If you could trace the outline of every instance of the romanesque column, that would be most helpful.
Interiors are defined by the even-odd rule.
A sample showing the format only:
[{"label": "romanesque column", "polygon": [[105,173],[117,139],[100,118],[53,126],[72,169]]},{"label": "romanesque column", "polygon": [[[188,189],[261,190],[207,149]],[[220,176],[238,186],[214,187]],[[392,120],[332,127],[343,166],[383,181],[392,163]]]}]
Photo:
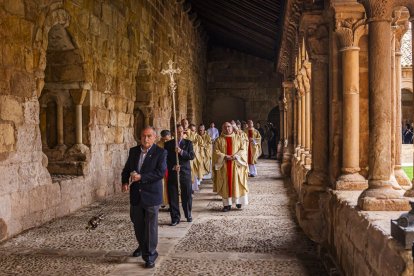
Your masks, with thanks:
[{"label": "romanesque column", "polygon": [[59,102],[57,104],[57,137],[58,143],[57,147],[63,150],[66,148],[64,144],[64,131],[63,126],[64,128],[63,119],[64,116],[63,111],[63,104]]},{"label": "romanesque column", "polygon": [[305,90],[305,144],[304,142],[305,146],[304,145],[305,151],[305,165],[310,165],[311,161],[310,150],[311,152],[311,96],[310,77],[306,72],[306,67],[310,67],[310,66],[309,62],[305,60],[303,64],[304,68],[303,69],[303,83]]},{"label": "romanesque column", "polygon": [[329,89],[328,82],[329,76],[328,72],[329,68],[328,61],[328,44],[329,32],[327,26],[323,24],[312,24],[307,25],[306,36],[306,43],[312,67],[311,89],[312,93],[312,109],[316,111],[312,113],[312,159],[311,170],[306,177],[306,181],[302,187],[300,197],[300,201],[302,208],[308,212],[312,210],[319,210],[319,195],[324,192],[327,184],[328,172],[328,156],[329,158],[328,149],[329,149],[328,132],[329,119],[328,110]]},{"label": "romanesque column", "polygon": [[401,210],[409,207],[406,200],[403,199],[400,190],[393,190],[393,184],[391,178],[392,171],[391,160],[391,83],[391,24],[392,0],[361,0],[367,13],[369,28],[369,122],[370,128],[369,151],[369,172],[368,183],[369,187],[361,194],[358,200],[359,207],[364,210]]},{"label": "romanesque column", "polygon": [[302,116],[301,112],[302,108],[302,91],[301,91],[299,86],[298,87],[296,98],[297,96],[297,115],[296,119],[297,125],[297,142],[296,155],[299,159],[300,157],[301,150],[302,144]]},{"label": "romanesque column", "polygon": [[[411,24],[412,40],[412,60],[414,60],[414,15],[412,15],[409,20],[410,20]],[[414,197],[414,186],[413,184],[413,188],[409,190],[405,193],[405,196],[412,197]],[[413,75],[413,84],[414,82],[414,73]],[[414,184],[414,179],[413,177],[412,183]]]},{"label": "romanesque column", "polygon": [[302,142],[301,147],[301,151],[300,158],[303,163],[305,160],[305,155],[304,150],[305,152],[306,136],[306,94],[305,96],[306,92],[304,89],[303,82],[303,77],[302,75],[298,75],[300,76],[299,80],[300,80],[302,84],[301,89],[302,89],[301,100],[301,140]]},{"label": "romanesque column", "polygon": [[363,190],[367,188],[367,182],[365,178],[359,174],[360,168],[359,163],[360,159],[359,140],[360,135],[359,132],[360,125],[359,106],[359,53],[360,48],[358,46],[359,40],[366,31],[365,19],[348,18],[337,22],[336,31],[338,35],[341,55],[342,55],[342,79],[343,101],[343,113],[342,117],[343,121],[342,162],[341,175],[335,185],[335,188],[339,190]]},{"label": "romanesque column", "polygon": [[402,188],[408,189],[412,186],[411,181],[407,176],[402,167],[401,157],[402,147],[402,125],[401,86],[401,78],[402,74],[401,63],[401,46],[402,38],[408,29],[409,28],[408,21],[404,20],[403,22],[399,23],[395,26],[395,58],[394,60],[395,64],[394,68],[395,72],[395,91],[394,89],[395,97],[396,112],[395,115],[395,157],[394,174],[397,181]]},{"label": "romanesque column", "polygon": [[283,157],[283,162],[281,167],[282,173],[286,176],[290,174],[292,158],[293,144],[293,133],[292,129],[293,127],[292,120],[293,114],[292,105],[292,93],[293,83],[289,81],[285,81],[282,85],[283,85],[285,98],[286,98],[285,119],[286,124],[285,131],[286,145]]},{"label": "romanesque column", "polygon": [[76,118],[75,123],[76,121],[76,144],[79,144],[77,145],[83,144],[82,129],[83,129],[82,122],[82,105],[85,99],[86,95],[86,90],[80,89],[76,89],[78,90],[70,90],[70,93],[72,97],[73,101],[75,105],[75,114]]}]

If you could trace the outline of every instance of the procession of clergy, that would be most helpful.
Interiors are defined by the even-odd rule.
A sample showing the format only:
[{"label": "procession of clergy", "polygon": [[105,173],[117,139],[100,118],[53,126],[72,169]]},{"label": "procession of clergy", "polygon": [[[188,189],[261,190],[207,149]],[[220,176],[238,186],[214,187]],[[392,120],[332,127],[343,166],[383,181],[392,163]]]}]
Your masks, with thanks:
[{"label": "procession of clergy", "polygon": [[[256,166],[258,159],[262,152],[261,145],[261,136],[258,130],[254,128],[253,120],[247,121],[244,126],[244,131],[239,121],[225,122],[222,127],[221,135],[213,123],[210,124],[210,128],[206,130],[204,124],[200,124],[196,130],[196,125],[189,123],[187,119],[183,119],[177,127],[177,134],[174,135],[181,141],[182,139],[191,141],[193,152],[193,158],[189,158],[191,170],[191,177],[192,189],[191,194],[184,192],[184,198],[181,196],[184,211],[191,219],[191,206],[192,200],[185,197],[192,198],[192,194],[198,190],[203,179],[213,179],[213,191],[222,197],[223,205],[222,211],[226,212],[230,211],[233,204],[238,208],[248,204],[248,187],[247,183],[248,177],[253,177],[257,176],[257,171]],[[178,192],[168,191],[168,183],[168,174],[174,173],[176,167],[169,166],[163,181],[163,203],[162,207],[169,205],[172,219],[172,226],[177,225],[174,222],[174,211],[179,213],[178,204],[172,204],[171,197],[178,197]],[[157,144],[162,149],[168,141],[173,142],[170,130],[163,130],[160,134],[160,139]],[[176,161],[175,157],[172,161]],[[168,153],[169,156],[173,154]]]}]

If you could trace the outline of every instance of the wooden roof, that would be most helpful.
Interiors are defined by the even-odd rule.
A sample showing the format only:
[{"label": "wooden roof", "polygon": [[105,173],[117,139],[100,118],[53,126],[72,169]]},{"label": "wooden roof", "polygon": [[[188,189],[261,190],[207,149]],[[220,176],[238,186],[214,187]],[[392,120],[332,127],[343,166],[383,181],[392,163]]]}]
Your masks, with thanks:
[{"label": "wooden roof", "polygon": [[218,45],[234,49],[256,56],[270,60],[275,61],[279,45],[279,40],[281,36],[281,25],[285,0],[187,0],[184,4],[189,14],[200,19],[201,25],[206,31],[212,45]]}]

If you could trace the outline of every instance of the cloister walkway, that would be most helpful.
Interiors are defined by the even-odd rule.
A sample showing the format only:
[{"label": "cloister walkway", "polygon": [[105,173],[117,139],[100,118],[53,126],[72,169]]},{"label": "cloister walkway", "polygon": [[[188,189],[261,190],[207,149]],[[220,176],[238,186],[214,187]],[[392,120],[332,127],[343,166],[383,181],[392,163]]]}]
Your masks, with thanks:
[{"label": "cloister walkway", "polygon": [[[176,227],[169,226],[170,219],[167,211],[161,211],[159,221],[160,225],[158,250],[160,255],[154,269],[144,269],[142,259],[129,257],[136,247],[129,216],[128,196],[124,194],[115,195],[103,202],[96,203],[69,216],[55,220],[42,226],[25,232],[0,245],[0,275],[183,275],[325,275],[322,265],[317,257],[315,244],[307,239],[294,220],[294,193],[282,180],[277,162],[273,160],[260,160],[258,167],[259,177],[249,179],[250,195],[250,204],[241,210],[233,210],[227,213],[221,213],[221,200],[212,192],[211,181],[203,182],[201,191],[195,194],[193,205],[193,223],[182,222]],[[89,218],[103,210],[106,216],[102,224],[94,231],[86,232],[85,227]]]}]

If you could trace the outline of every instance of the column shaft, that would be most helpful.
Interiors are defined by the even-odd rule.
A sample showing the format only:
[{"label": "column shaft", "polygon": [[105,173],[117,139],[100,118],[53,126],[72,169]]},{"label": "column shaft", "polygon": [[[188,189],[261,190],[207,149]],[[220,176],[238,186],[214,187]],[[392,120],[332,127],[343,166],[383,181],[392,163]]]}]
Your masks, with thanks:
[{"label": "column shaft", "polygon": [[60,146],[64,145],[64,139],[63,122],[63,106],[60,104],[58,104],[57,109],[57,127],[58,145]]},{"label": "column shaft", "polygon": [[393,169],[391,161],[391,100],[391,27],[390,21],[384,20],[369,21],[369,122],[370,127],[369,152],[369,166],[368,189],[361,194],[358,203],[359,207],[364,210],[392,210],[404,209],[406,202],[401,200],[401,192],[392,188],[391,174]]},{"label": "column shaft", "polygon": [[301,136],[301,142],[302,140],[301,147],[303,149],[305,149],[306,139],[306,104],[305,93],[304,93],[301,98]]},{"label": "column shaft", "polygon": [[305,132],[305,151],[309,153],[310,152],[311,142],[311,95],[310,91],[306,91],[305,96],[305,113],[306,111],[305,120],[305,127],[306,125]]},{"label": "column shaft", "polygon": [[297,115],[296,119],[297,125],[297,146],[298,150],[297,154],[299,154],[299,149],[301,148],[302,144],[302,117],[301,113],[302,107],[302,100],[300,95],[298,95],[297,102]]},{"label": "column shaft", "polygon": [[77,105],[75,106],[76,116],[76,144],[82,144],[82,105]]}]

